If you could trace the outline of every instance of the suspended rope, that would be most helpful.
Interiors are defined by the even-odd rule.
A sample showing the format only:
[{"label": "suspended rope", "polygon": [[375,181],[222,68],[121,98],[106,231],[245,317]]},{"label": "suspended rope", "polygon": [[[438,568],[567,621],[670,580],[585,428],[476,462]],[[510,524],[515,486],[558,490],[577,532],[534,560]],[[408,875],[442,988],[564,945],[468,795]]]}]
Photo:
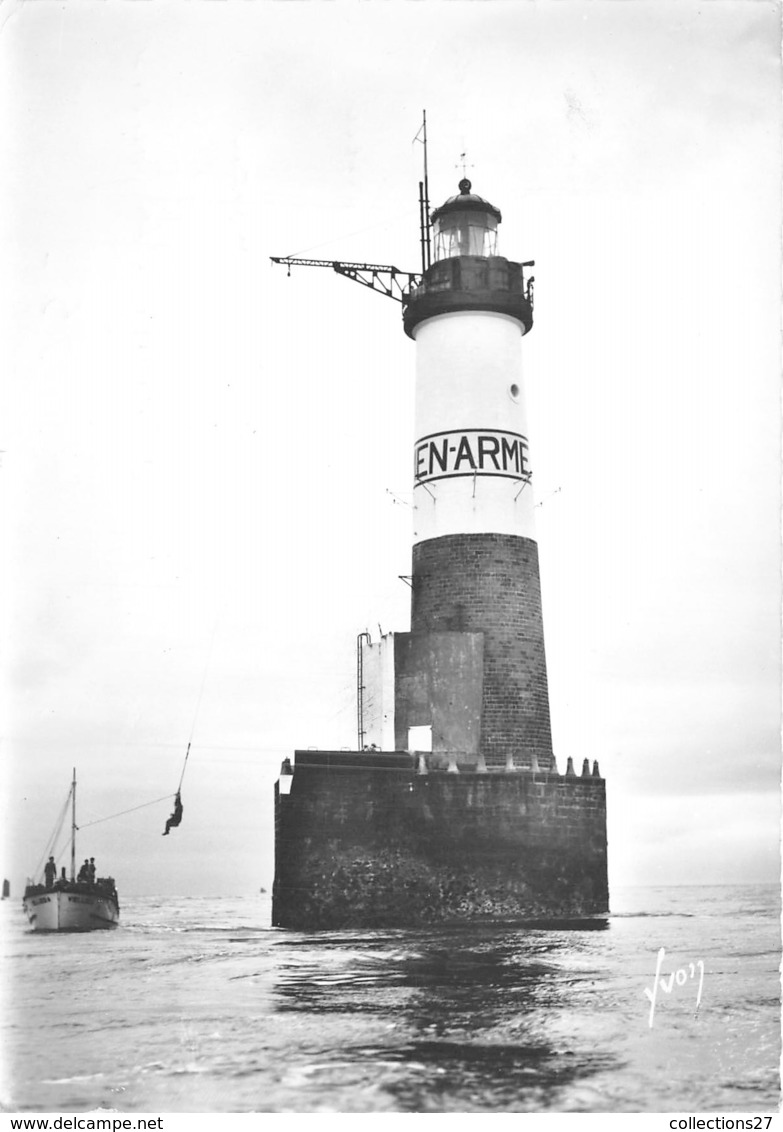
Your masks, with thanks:
[{"label": "suspended rope", "polygon": [[84,829],[89,827],[140,810],[167,800],[173,795],[166,795],[162,797],[119,812],[100,819],[85,823],[77,828]]},{"label": "suspended rope", "polygon": [[[209,648],[195,709],[188,746],[188,754],[193,737],[202,699],[207,676],[211,660],[219,617],[216,617],[211,636]],[[186,754],[185,762],[187,762],[187,752]]]},{"label": "suspended rope", "polygon": [[366,226],[360,229],[351,232],[339,234],[319,243],[300,250],[292,254],[289,258],[294,258],[298,256],[304,255],[311,251],[320,249],[336,242],[379,228],[387,228],[405,218],[407,219],[408,214],[407,210],[393,216]]},{"label": "suspended rope", "polygon": [[50,855],[55,855],[55,846],[61,834],[71,796],[72,786],[68,792],[60,813],[55,823],[54,829],[48,841],[42,856],[37,865],[34,873],[34,877],[38,877],[43,868],[44,862]]},{"label": "suspended rope", "polygon": [[181,799],[181,791],[193,738],[209,669],[214,645],[218,621],[218,617],[216,617],[211,635],[210,644],[195,708],[187,749],[179,782],[175,796],[174,810],[166,822],[165,829],[162,835],[167,836],[172,828],[179,826],[182,820],[183,812],[183,807]]},{"label": "suspended rope", "polygon": [[187,765],[191,744],[190,740],[188,744],[184,762],[182,771],[177,790],[176,794],[180,793]]},{"label": "suspended rope", "polygon": [[73,833],[69,830],[66,835],[64,840],[58,848],[53,851],[53,855],[56,861],[58,860],[70,850],[70,846],[73,839]]}]

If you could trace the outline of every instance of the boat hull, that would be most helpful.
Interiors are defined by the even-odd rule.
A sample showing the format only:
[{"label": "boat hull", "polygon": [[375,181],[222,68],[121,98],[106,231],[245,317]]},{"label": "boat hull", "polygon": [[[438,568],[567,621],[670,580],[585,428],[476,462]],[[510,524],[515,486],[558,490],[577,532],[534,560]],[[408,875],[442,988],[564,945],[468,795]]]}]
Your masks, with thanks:
[{"label": "boat hull", "polygon": [[114,893],[95,891],[67,889],[47,890],[25,895],[22,904],[33,931],[85,931],[115,928],[119,921],[119,905]]}]

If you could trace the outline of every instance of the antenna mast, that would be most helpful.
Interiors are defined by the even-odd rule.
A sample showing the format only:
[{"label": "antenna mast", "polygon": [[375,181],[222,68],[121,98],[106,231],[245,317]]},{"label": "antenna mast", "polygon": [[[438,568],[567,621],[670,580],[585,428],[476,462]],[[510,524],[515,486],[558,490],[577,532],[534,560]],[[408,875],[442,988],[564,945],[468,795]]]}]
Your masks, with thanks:
[{"label": "antenna mast", "polygon": [[76,823],[76,771],[73,767],[72,789],[71,793],[72,807],[71,853],[71,882],[74,882],[76,877],[75,864],[75,857],[76,853],[75,844],[75,837],[77,828]]},{"label": "antenna mast", "polygon": [[421,273],[402,271],[393,265],[304,258],[295,256],[271,257],[272,262],[287,265],[289,276],[291,265],[330,268],[337,273],[383,295],[401,303],[404,310],[411,300],[411,296],[421,284],[423,276],[431,264],[431,230],[428,176],[428,157],[426,123],[426,111],[423,111],[423,123],[412,142],[422,142],[424,149],[424,180],[419,182],[420,229],[421,243]]},{"label": "antenna mast", "polygon": [[426,120],[426,110],[424,110],[422,127],[414,140],[421,140],[424,148],[424,181],[419,183],[420,231],[422,266],[422,275],[431,264],[431,232],[428,183],[428,158]]}]

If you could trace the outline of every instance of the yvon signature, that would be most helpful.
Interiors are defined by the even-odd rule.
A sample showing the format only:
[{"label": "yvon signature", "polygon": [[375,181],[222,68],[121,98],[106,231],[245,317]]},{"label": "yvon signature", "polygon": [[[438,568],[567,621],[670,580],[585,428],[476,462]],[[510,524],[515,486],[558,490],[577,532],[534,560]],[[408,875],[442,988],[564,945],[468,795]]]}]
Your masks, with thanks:
[{"label": "yvon signature", "polygon": [[696,964],[692,963],[673,972],[667,978],[661,975],[661,968],[665,955],[665,950],[662,946],[658,952],[654,984],[652,990],[645,988],[644,993],[648,998],[651,1004],[649,1018],[649,1027],[652,1029],[657,996],[659,986],[667,994],[672,993],[675,983],[679,987],[683,987],[690,980],[695,980],[697,968],[700,970],[698,990],[696,1001],[696,1012],[698,1012],[701,1000],[704,977],[704,962],[700,959]]}]

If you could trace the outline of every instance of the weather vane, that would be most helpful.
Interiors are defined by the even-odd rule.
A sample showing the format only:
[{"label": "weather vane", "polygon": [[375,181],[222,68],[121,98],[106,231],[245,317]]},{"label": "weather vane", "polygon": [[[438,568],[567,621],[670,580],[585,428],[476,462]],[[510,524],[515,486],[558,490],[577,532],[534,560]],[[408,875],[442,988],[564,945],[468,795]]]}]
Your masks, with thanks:
[{"label": "weather vane", "polygon": [[466,176],[466,172],[467,168],[474,168],[473,164],[467,164],[466,161],[467,154],[464,152],[460,154],[458,163],[453,167],[456,169],[462,167],[462,175],[464,179]]}]

